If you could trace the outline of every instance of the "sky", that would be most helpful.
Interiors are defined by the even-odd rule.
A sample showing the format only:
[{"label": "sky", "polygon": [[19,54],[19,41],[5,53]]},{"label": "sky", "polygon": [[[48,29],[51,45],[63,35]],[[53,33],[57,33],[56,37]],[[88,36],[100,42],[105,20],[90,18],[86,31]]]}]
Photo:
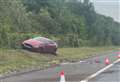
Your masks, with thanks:
[{"label": "sky", "polygon": [[91,0],[94,4],[96,12],[104,15],[112,17],[114,20],[120,22],[120,0]]}]

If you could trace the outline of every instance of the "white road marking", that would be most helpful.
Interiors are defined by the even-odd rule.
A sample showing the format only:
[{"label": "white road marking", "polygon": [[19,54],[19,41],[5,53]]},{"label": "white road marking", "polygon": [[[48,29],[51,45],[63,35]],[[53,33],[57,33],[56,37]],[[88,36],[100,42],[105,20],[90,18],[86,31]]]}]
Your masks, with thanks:
[{"label": "white road marking", "polygon": [[89,75],[86,79],[79,81],[82,82],[87,82],[91,79],[95,77],[103,72],[111,67],[115,64],[119,62],[120,62],[120,59],[119,59],[115,61],[111,64],[107,66],[95,73],[90,76]]},{"label": "white road marking", "polygon": [[84,63],[88,63],[88,61],[80,61],[78,62],[73,63],[69,62],[62,63],[59,65],[66,65],[73,64],[77,64],[80,63],[78,64]]}]

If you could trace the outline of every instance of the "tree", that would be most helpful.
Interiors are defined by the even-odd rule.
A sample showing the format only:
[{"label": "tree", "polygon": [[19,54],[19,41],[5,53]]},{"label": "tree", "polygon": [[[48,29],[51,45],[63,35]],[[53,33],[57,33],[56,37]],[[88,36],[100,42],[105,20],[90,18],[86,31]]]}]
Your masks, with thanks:
[{"label": "tree", "polygon": [[9,1],[0,0],[0,9],[4,12],[2,12],[3,14],[1,16],[3,16],[4,13],[4,15],[5,16],[8,16],[12,22],[12,25],[11,30],[15,31],[19,31],[17,32],[22,31],[29,31],[31,26],[30,27],[30,22],[28,18],[28,14],[27,14],[25,9],[22,4],[20,0],[7,0]]}]

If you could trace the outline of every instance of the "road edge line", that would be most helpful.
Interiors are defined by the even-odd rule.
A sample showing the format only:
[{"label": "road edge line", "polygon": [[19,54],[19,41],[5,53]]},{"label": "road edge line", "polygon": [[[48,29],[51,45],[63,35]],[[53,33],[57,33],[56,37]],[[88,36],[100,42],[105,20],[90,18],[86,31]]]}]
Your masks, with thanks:
[{"label": "road edge line", "polygon": [[87,82],[91,79],[97,76],[103,72],[111,67],[115,64],[119,62],[120,62],[120,59],[119,59],[115,61],[111,64],[101,69],[95,73],[89,76],[83,80],[79,81],[82,82]]}]

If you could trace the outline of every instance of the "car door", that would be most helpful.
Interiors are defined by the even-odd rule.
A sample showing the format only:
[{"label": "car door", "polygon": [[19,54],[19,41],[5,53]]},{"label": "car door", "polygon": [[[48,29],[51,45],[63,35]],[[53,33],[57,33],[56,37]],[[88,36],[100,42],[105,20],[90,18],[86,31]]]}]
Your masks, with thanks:
[{"label": "car door", "polygon": [[49,52],[53,52],[54,48],[54,43],[51,41],[46,41],[45,44],[46,50],[44,51]]}]

